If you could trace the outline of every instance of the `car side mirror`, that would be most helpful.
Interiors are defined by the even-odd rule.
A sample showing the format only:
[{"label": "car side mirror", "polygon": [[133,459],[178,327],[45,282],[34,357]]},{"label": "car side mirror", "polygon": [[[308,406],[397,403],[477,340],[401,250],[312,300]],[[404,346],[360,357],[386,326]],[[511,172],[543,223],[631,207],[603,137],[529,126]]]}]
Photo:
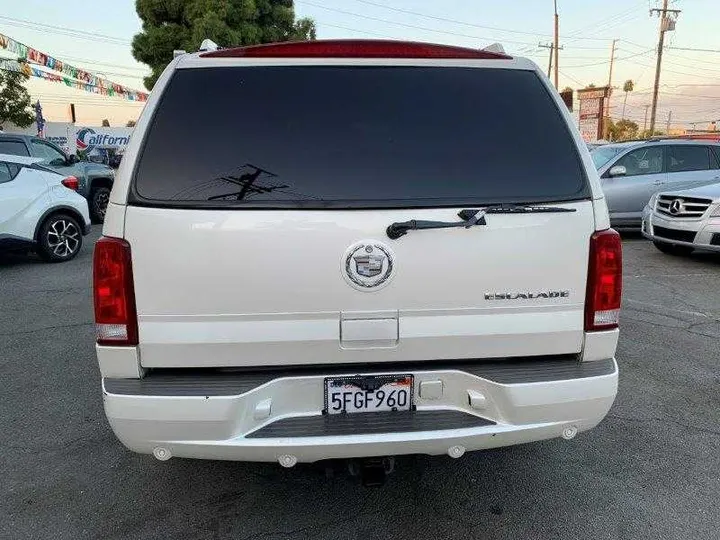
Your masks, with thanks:
[{"label": "car side mirror", "polygon": [[70,154],[67,159],[67,161],[68,165],[72,165],[80,162],[80,160],[76,154]]},{"label": "car side mirror", "polygon": [[625,176],[627,173],[626,167],[622,165],[616,165],[612,167],[611,167],[609,171],[609,176],[612,177],[621,176]]}]

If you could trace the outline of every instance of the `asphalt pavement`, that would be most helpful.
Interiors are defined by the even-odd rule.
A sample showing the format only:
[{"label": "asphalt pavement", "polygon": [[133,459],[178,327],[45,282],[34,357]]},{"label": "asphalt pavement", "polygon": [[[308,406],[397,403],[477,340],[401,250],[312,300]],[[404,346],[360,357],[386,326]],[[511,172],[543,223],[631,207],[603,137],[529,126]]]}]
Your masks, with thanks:
[{"label": "asphalt pavement", "polygon": [[277,465],[173,459],[165,463],[126,451],[114,437],[103,415],[99,375],[94,352],[90,285],[92,243],[100,233],[96,227],[78,258],[68,263],[49,265],[31,256],[0,258],[0,359],[3,385],[0,403],[0,539],[149,539],[232,538],[277,540],[293,538],[428,539],[453,538],[512,539],[717,539],[720,531],[720,257],[709,254],[677,259],[660,253],[637,236],[625,238],[625,291],[618,359],[621,371],[619,397],[605,422],[571,441],[556,440],[469,454],[460,459],[418,456],[398,459],[395,472],[382,489],[366,489],[342,472],[329,479],[321,465],[302,465],[286,471]]}]

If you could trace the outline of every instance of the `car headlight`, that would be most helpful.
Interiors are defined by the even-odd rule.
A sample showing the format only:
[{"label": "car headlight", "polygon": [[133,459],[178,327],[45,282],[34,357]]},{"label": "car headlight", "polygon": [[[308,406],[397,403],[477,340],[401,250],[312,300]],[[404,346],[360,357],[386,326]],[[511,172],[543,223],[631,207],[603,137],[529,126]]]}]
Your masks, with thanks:
[{"label": "car headlight", "polygon": [[711,217],[720,217],[720,204],[717,204],[716,208],[714,210],[711,215]]},{"label": "car headlight", "polygon": [[652,195],[648,203],[649,208],[652,210],[656,209],[655,208],[658,197],[658,193],[656,193]]}]

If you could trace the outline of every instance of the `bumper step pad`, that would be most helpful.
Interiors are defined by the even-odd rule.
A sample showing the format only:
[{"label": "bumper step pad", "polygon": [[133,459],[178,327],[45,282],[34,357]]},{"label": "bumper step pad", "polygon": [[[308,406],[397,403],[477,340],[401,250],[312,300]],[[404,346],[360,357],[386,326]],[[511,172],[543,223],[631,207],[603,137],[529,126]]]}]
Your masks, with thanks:
[{"label": "bumper step pad", "polygon": [[281,438],[334,436],[431,431],[482,427],[496,424],[491,421],[471,414],[448,410],[409,411],[324,415],[289,418],[279,420],[265,426],[247,435],[246,438]]}]

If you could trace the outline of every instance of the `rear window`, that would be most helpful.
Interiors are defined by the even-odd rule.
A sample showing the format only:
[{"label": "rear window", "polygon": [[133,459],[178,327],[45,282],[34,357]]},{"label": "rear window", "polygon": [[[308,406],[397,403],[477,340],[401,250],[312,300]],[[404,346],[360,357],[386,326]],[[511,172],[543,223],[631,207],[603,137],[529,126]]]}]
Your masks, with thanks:
[{"label": "rear window", "polygon": [[137,204],[170,204],[182,207],[233,206],[268,208],[355,208],[464,206],[504,202],[536,202],[574,200],[590,197],[577,147],[554,101],[535,72],[497,69],[399,67],[312,67],[244,67],[177,70],[164,93],[145,139],[129,200]]},{"label": "rear window", "polygon": [[10,140],[0,140],[0,154],[12,155],[25,156],[29,156],[28,150],[26,146],[22,141]]}]

